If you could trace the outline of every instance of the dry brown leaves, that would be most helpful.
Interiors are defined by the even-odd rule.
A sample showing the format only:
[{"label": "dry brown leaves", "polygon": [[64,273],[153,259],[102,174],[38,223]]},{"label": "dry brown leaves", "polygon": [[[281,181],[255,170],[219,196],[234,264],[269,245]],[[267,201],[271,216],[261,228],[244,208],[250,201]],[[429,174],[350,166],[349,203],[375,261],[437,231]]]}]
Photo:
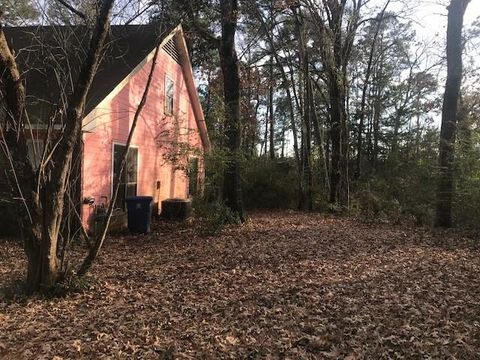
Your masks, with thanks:
[{"label": "dry brown leaves", "polygon": [[[44,358],[49,359],[92,358],[185,359],[214,358],[317,359],[436,358],[479,359],[480,354],[480,251],[473,238],[465,237],[459,232],[435,232],[382,225],[365,225],[354,220],[287,212],[254,214],[246,226],[226,230],[217,237],[199,237],[194,228],[178,229],[176,225],[158,225],[152,235],[141,237],[127,236],[110,239],[94,269],[98,282],[91,290],[63,298],[32,298],[24,302],[8,302],[0,300],[0,358]],[[21,250],[10,243],[0,243],[0,284],[21,276],[25,265]]]}]

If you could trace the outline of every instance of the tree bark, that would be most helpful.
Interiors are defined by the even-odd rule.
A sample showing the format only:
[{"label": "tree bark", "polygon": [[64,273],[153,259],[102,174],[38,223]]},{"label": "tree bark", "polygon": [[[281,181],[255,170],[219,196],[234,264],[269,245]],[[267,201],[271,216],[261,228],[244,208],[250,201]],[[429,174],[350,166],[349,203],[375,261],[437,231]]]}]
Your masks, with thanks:
[{"label": "tree bark", "polygon": [[45,194],[46,198],[44,204],[43,216],[44,218],[42,239],[44,259],[43,264],[41,285],[45,287],[52,287],[58,279],[58,267],[57,250],[60,227],[64,211],[64,201],[67,181],[74,148],[81,134],[81,127],[87,95],[94,78],[100,59],[102,50],[110,25],[109,20],[114,0],[105,0],[101,6],[86,58],[82,66],[75,89],[69,101],[66,113],[67,120],[61,143],[53,157],[52,179],[46,184]]},{"label": "tree bark", "polygon": [[[347,68],[351,55],[355,36],[359,23],[360,11],[365,2],[361,1],[353,1],[351,10],[347,11],[346,0],[338,1],[322,1],[323,11],[317,12],[313,6],[308,8],[316,21],[315,23],[318,27],[319,41],[321,45],[319,49],[327,76],[330,103],[329,112],[331,125],[330,136],[331,143],[330,188],[329,202],[345,208],[349,208],[349,176],[348,172],[349,144],[349,136],[347,124]],[[347,13],[349,18],[345,25],[343,20]]]},{"label": "tree bark", "polygon": [[[59,264],[57,256],[59,234],[64,212],[64,203],[73,151],[81,133],[81,127],[86,98],[98,65],[102,49],[109,27],[109,19],[114,0],[105,0],[100,7],[95,28],[90,43],[89,51],[81,68],[77,82],[66,109],[65,130],[58,136],[58,146],[52,156],[52,160],[40,166],[42,170],[35,173],[29,163],[24,126],[25,95],[17,67],[4,36],[0,29],[0,71],[2,75],[2,89],[5,93],[10,116],[9,124],[5,138],[12,160],[12,170],[15,182],[18,186],[18,194],[25,204],[22,220],[22,226],[25,231],[25,250],[27,257],[27,286],[32,292],[42,288],[48,288],[55,285],[59,277]],[[48,177],[41,174],[46,166]]]},{"label": "tree bark", "polygon": [[301,190],[299,202],[299,209],[310,211],[313,209],[313,195],[312,193],[313,183],[311,153],[312,137],[312,112],[311,108],[312,102],[312,89],[309,71],[309,64],[308,51],[304,37],[303,21],[301,9],[297,12],[297,7],[291,7],[295,17],[296,28],[299,41],[299,53],[301,69],[301,85],[303,81],[303,102],[301,150]]},{"label": "tree bark", "polygon": [[347,191],[344,182],[347,181],[348,172],[346,168],[347,164],[345,149],[348,140],[345,131],[345,125],[346,121],[344,109],[345,103],[345,93],[342,80],[337,79],[334,74],[331,78],[329,86],[331,109],[331,141],[332,147],[331,164],[330,187],[330,197],[329,202],[333,204],[338,203],[343,206],[347,206],[348,201],[346,193]]},{"label": "tree bark", "polygon": [[4,99],[6,118],[5,126],[0,126],[2,137],[6,145],[5,154],[10,163],[9,182],[14,185],[14,198],[21,199],[22,203],[20,214],[20,220],[25,235],[24,248],[27,258],[27,285],[30,290],[35,290],[42,281],[42,226],[41,207],[39,193],[35,188],[35,173],[28,159],[28,153],[25,134],[25,116],[26,96],[17,65],[8,45],[2,28],[0,26],[0,77]]},{"label": "tree bark", "polygon": [[[282,85],[287,95],[289,116],[293,139],[293,146],[296,163],[298,169],[297,174],[297,185],[299,197],[301,197],[302,189],[302,183],[300,171],[301,167],[300,151],[298,141],[298,133],[294,107],[294,103],[296,99],[295,86],[292,74],[291,77],[292,81],[289,80],[285,71],[284,66],[281,60],[272,35],[272,31],[268,28],[266,23],[258,6],[259,5],[252,0],[252,5],[259,20],[265,36],[269,44],[279,72],[282,79]],[[292,95],[292,89],[293,89],[294,94]],[[291,90],[290,83],[292,86]]]},{"label": "tree bark", "polygon": [[381,26],[384,18],[385,12],[391,0],[388,0],[382,10],[377,19],[376,18],[377,24],[372,41],[372,44],[370,49],[364,83],[362,87],[361,103],[360,105],[359,118],[357,140],[357,149],[356,168],[354,176],[357,179],[361,177],[362,163],[363,147],[362,149],[363,141],[363,135],[365,115],[367,92],[369,85],[370,78],[372,73],[373,59],[376,47],[377,39],[380,32]]},{"label": "tree bark", "polygon": [[267,110],[265,116],[265,125],[263,137],[263,141],[261,150],[260,155],[264,155],[265,157],[267,156],[268,148],[268,138],[269,130],[270,106],[267,106]]},{"label": "tree bark", "polygon": [[443,227],[451,227],[453,222],[452,209],[454,185],[454,161],[455,155],[454,151],[457,117],[457,112],[462,76],[462,53],[463,47],[462,32],[464,13],[470,0],[452,0],[448,8],[447,43],[446,49],[447,59],[447,76],[442,109],[442,119],[439,149],[439,168],[440,172],[437,189],[436,216],[436,226]]},{"label": "tree bark", "polygon": [[241,129],[240,106],[240,88],[239,63],[235,47],[235,36],[237,27],[238,7],[238,0],[221,0],[221,21],[222,35],[219,49],[224,86],[225,120],[226,148],[228,152],[228,158],[224,173],[224,182],[223,195],[225,203],[232,211],[238,215],[239,219],[243,222],[244,218],[242,199],[240,169]]},{"label": "tree bark", "polygon": [[270,75],[269,73],[270,78],[269,95],[269,155],[270,159],[275,159],[275,154],[274,131],[274,106],[273,102],[274,96],[274,84],[273,61],[273,55],[271,55],[269,67]]}]

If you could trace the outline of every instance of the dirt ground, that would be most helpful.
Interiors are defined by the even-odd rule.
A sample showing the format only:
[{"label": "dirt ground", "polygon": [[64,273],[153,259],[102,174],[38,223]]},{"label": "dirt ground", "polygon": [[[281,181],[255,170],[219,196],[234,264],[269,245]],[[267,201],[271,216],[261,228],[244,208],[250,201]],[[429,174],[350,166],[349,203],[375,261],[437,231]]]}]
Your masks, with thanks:
[{"label": "dirt ground", "polygon": [[113,358],[128,359],[365,359],[391,358],[480,359],[480,239],[460,231],[432,231],[384,224],[371,226],[352,219],[293,212],[253,213],[248,223],[240,228],[230,228],[215,236],[199,236],[196,228],[167,224],[157,224],[152,234],[144,236],[121,236],[110,238],[92,272],[94,279],[87,290],[62,297],[10,298],[5,291],[14,281],[22,278],[25,266],[24,255],[17,244],[0,240],[0,287],[4,288],[0,298],[0,358],[9,359]]}]

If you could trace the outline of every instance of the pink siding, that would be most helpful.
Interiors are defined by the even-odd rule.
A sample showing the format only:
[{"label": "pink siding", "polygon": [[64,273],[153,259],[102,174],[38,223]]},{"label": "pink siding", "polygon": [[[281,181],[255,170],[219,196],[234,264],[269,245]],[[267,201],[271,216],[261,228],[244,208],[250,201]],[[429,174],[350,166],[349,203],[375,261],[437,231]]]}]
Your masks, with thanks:
[{"label": "pink siding", "polygon": [[[138,147],[138,155],[137,194],[153,196],[155,202],[174,197],[185,199],[188,195],[188,179],[184,171],[179,169],[166,158],[166,154],[171,154],[175,138],[182,143],[186,143],[203,150],[202,144],[182,72],[181,66],[163,51],[160,52],[148,98],[139,120],[132,142],[132,146]],[[83,134],[84,150],[82,197],[94,197],[96,205],[110,200],[112,179],[112,149],[114,143],[126,143],[136,108],[141,98],[151,65],[151,60],[135,74],[121,91],[105,104],[101,104],[97,110],[99,112],[94,121],[93,131]],[[175,82],[174,117],[164,115],[165,81],[166,74]],[[83,204],[82,215],[85,226],[94,208]],[[161,181],[160,191],[155,190],[157,181]],[[175,126],[176,118],[179,126]]]}]

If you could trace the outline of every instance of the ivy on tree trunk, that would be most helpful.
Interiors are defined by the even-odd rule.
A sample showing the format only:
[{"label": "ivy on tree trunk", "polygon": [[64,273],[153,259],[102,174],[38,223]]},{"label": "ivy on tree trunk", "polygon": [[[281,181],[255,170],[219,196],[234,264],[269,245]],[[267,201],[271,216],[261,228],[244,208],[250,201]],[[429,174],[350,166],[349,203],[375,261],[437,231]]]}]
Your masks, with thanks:
[{"label": "ivy on tree trunk", "polygon": [[228,155],[224,176],[224,181],[223,196],[226,204],[243,222],[244,218],[242,199],[240,169],[241,129],[240,106],[240,86],[239,63],[235,47],[235,36],[237,27],[238,5],[238,0],[221,0],[221,19],[222,35],[219,48],[223,78],[225,110],[225,127],[226,147]]},{"label": "ivy on tree trunk", "polygon": [[436,225],[442,227],[451,227],[453,222],[452,217],[452,209],[454,186],[454,173],[455,141],[457,121],[457,111],[460,93],[460,89],[462,77],[462,52],[463,48],[462,37],[463,17],[469,0],[452,0],[448,8],[447,43],[446,47],[447,63],[447,76],[442,109],[442,118],[439,149],[439,168],[440,172],[437,190],[436,217]]}]

